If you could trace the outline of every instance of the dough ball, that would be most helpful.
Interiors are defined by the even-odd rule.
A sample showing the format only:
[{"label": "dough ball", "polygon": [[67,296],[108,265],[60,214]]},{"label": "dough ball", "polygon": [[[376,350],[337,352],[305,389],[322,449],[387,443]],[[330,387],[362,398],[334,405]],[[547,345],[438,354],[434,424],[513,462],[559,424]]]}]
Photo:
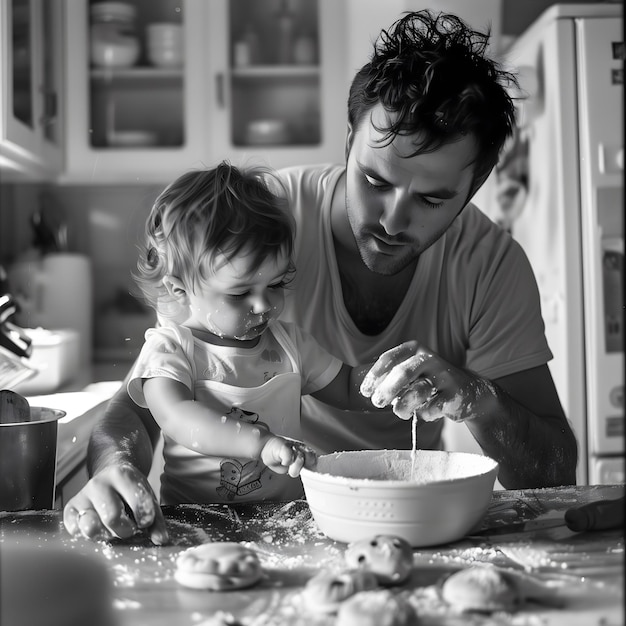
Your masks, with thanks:
[{"label": "dough ball", "polygon": [[413,552],[409,543],[402,538],[391,535],[377,535],[372,538],[358,541],[351,544],[347,547],[345,554],[345,560],[349,568],[358,568],[370,571],[375,575],[379,583],[383,585],[398,585],[404,583],[410,576],[413,565]]},{"label": "dough ball", "polygon": [[256,552],[235,542],[216,542],[193,547],[186,550],[178,556],[176,563],[175,579],[182,585],[194,589],[219,590],[234,590],[252,586],[259,581],[262,576],[263,572],[258,556]]},{"label": "dough ball", "polygon": [[321,572],[309,580],[305,586],[303,596],[308,609],[317,613],[335,613],[342,601],[359,592],[377,588],[377,581],[375,575],[365,570],[348,570],[340,573],[328,572]]},{"label": "dough ball", "polygon": [[488,566],[476,566],[456,572],[448,577],[442,584],[441,595],[446,602],[458,610],[464,612],[478,612],[513,611],[520,605],[522,600],[514,580],[496,568]]},{"label": "dough ball", "polygon": [[366,591],[355,594],[341,605],[338,611],[336,626],[418,626],[418,617],[416,611],[408,601],[401,597],[393,594],[390,590],[382,589],[380,590]]}]

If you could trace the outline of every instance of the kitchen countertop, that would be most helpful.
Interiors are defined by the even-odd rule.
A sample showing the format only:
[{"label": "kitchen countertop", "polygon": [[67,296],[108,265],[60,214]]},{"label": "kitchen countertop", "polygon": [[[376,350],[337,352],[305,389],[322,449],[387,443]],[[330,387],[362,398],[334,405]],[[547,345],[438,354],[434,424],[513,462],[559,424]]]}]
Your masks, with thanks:
[{"label": "kitchen countertop", "polygon": [[[217,610],[230,612],[246,626],[332,626],[334,618],[311,615],[303,605],[302,587],[319,569],[341,570],[345,545],[329,540],[320,533],[304,500],[289,503],[231,507],[224,505],[184,505],[163,507],[170,536],[169,546],[154,546],[142,535],[128,541],[95,542],[69,537],[62,527],[61,511],[0,513],[0,545],[32,546],[36,551],[59,550],[65,553],[90,555],[106,568],[112,582],[110,593],[118,626],[152,625],[203,626]],[[624,495],[624,484],[529,490],[495,491],[480,533],[448,545],[414,549],[414,567],[410,580],[394,590],[407,598],[417,609],[423,625],[524,626],[617,626],[624,623],[624,528],[575,534],[564,526],[542,530],[538,522],[560,520],[567,508],[602,499],[614,499]],[[559,609],[529,602],[513,613],[459,615],[443,603],[437,592],[442,577],[458,569],[478,564],[490,564],[541,580],[551,587],[564,605]],[[180,586],[173,577],[176,556],[187,547],[211,541],[237,541],[258,551],[266,576],[256,587],[236,592],[193,591]],[[493,532],[511,523],[532,521],[535,527],[508,535]],[[7,576],[19,576],[19,572],[12,571]]]}]

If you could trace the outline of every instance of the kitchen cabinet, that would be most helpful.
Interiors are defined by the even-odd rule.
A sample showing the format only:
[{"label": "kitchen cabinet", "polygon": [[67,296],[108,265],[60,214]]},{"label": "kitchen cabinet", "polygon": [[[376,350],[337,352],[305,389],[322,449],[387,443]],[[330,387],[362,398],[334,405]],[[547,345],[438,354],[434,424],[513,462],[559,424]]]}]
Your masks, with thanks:
[{"label": "kitchen cabinet", "polygon": [[[206,133],[204,74],[206,65],[214,65],[205,52],[206,27],[211,3],[186,0],[175,2],[168,0],[137,0],[129,4],[135,7],[134,34],[141,48],[138,60],[124,64],[118,53],[128,42],[131,36],[124,32],[119,36],[105,37],[101,44],[109,48],[92,61],[93,45],[91,11],[94,4],[84,0],[66,0],[67,56],[66,68],[67,84],[67,116],[71,123],[67,125],[66,140],[67,145],[66,166],[60,182],[166,182],[184,170],[202,165]],[[153,23],[173,23],[183,28],[181,63],[164,67],[150,62],[145,47],[147,26]]]},{"label": "kitchen cabinet", "polygon": [[[257,162],[277,167],[298,163],[342,160],[345,132],[345,7],[331,0],[179,0],[134,0],[134,21],[117,43],[136,37],[141,48],[138,58],[123,65],[94,54],[93,3],[86,0],[67,0],[67,98],[66,167],[60,182],[167,182],[187,169],[208,166],[224,158],[240,164]],[[182,27],[182,59],[160,67],[155,57],[151,23],[175,23]]]},{"label": "kitchen cabinet", "polygon": [[63,37],[63,0],[0,0],[0,22],[2,77],[1,82],[2,95],[0,107],[0,166],[39,176],[53,178],[63,167]]},{"label": "kitchen cabinet", "polygon": [[[219,49],[219,38],[211,39],[211,54],[225,57],[217,75],[212,132],[217,146],[234,162],[256,159],[275,167],[300,164],[343,160],[345,143],[347,87],[345,62],[347,22],[345,3],[332,0],[222,0],[214,8],[219,23],[227,24],[227,50]],[[222,157],[218,150],[214,158]]]}]

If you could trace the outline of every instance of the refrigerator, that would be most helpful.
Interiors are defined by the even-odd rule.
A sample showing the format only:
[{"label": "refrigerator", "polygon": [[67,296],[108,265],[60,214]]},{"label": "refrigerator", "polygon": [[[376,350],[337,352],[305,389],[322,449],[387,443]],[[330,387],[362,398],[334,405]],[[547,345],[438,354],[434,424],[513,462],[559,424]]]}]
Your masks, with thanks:
[{"label": "refrigerator", "polygon": [[514,92],[518,119],[516,132],[507,145],[491,178],[492,197],[486,212],[510,231],[524,249],[532,265],[539,287],[547,339],[554,356],[549,366],[566,413],[576,435],[579,447],[578,484],[602,484],[624,481],[624,220],[623,73],[624,51],[621,3],[557,4],[545,11],[503,54],[503,64],[517,73],[521,87]]}]

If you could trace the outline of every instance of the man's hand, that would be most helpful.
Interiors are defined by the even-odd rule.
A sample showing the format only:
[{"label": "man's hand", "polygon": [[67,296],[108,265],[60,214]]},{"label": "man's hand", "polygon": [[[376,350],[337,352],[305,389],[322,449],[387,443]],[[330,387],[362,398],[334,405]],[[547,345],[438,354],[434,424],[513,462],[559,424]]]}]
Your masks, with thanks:
[{"label": "man's hand", "polygon": [[126,539],[141,531],[145,531],[155,545],[162,545],[168,541],[168,536],[163,515],[153,491],[147,479],[139,470],[129,463],[104,467],[67,503],[64,509],[63,520],[67,531],[73,536],[81,535],[92,540],[117,538]]},{"label": "man's hand", "polygon": [[317,462],[317,458],[316,453],[302,442],[293,439],[272,435],[265,444],[261,452],[261,459],[265,465],[278,474],[283,474],[288,473],[292,478],[298,477],[303,466],[310,468],[314,468]]},{"label": "man's hand", "polygon": [[409,341],[389,350],[381,355],[363,380],[360,393],[370,398],[374,406],[381,408],[391,404],[395,414],[402,419],[410,420],[415,412],[420,419],[432,421],[445,417],[457,422],[483,414],[493,405],[496,393],[490,381],[478,377],[467,371],[454,366],[415,341]]},{"label": "man's hand", "polygon": [[414,415],[426,421],[447,418],[456,422],[464,421],[484,454],[496,460],[500,466],[498,478],[506,489],[516,489],[575,484],[577,448],[576,439],[562,408],[547,365],[539,366],[490,381],[451,364],[414,340],[383,353],[363,379],[360,392],[378,407],[392,405],[394,413],[403,419],[410,419]]}]

